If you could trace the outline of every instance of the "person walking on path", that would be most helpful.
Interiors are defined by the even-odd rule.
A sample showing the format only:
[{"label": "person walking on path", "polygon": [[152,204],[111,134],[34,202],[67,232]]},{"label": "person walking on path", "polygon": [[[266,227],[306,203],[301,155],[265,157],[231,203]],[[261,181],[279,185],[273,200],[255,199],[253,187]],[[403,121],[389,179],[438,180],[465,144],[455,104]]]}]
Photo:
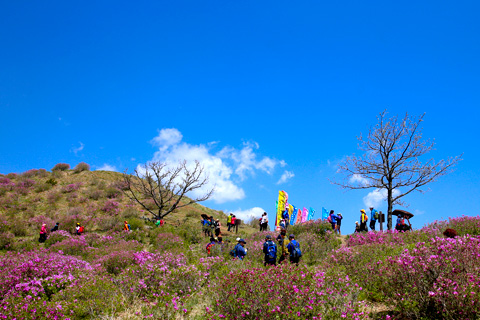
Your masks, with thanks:
[{"label": "person walking on path", "polygon": [[336,223],[336,231],[340,236],[341,234],[341,224],[343,217],[341,213],[339,213],[338,216]]},{"label": "person walking on path", "polygon": [[287,246],[288,251],[290,256],[290,263],[298,265],[300,259],[302,255],[300,248],[300,244],[295,240],[295,236],[292,234],[290,234],[289,239],[289,243]]},{"label": "person walking on path", "polygon": [[378,218],[378,211],[376,210],[372,207],[370,207],[370,215],[371,213],[370,220],[370,229],[373,231],[375,231],[375,227],[376,221]]},{"label": "person walking on path", "polygon": [[47,230],[45,222],[44,224],[42,224],[40,232],[39,242],[42,243],[46,241],[47,237]]},{"label": "person walking on path", "polygon": [[232,218],[233,214],[231,212],[227,218],[227,229],[229,232],[232,224]]},{"label": "person walking on path", "polygon": [[246,242],[242,237],[238,242],[234,249],[234,257],[240,259],[238,260],[243,260],[247,253],[247,251],[245,247],[246,243]]},{"label": "person walking on path", "polygon": [[262,219],[261,222],[261,231],[266,231],[268,226],[268,216],[266,212],[264,212],[261,219]]},{"label": "person walking on path", "polygon": [[231,223],[232,233],[234,229],[235,229],[236,217],[235,215],[234,215],[233,214],[231,219]]},{"label": "person walking on path", "polygon": [[285,260],[288,255],[288,251],[287,247],[289,243],[289,241],[287,237],[286,236],[286,230],[284,229],[282,229],[280,234],[278,238],[277,236],[277,240],[279,240],[279,244],[281,247],[281,255],[279,259],[278,264],[280,264]]},{"label": "person walking on path", "polygon": [[367,224],[368,218],[364,209],[361,209],[360,212],[361,212],[360,223],[360,227],[361,231],[366,232],[368,231],[367,226]]},{"label": "person walking on path", "polygon": [[271,265],[276,266],[277,249],[277,245],[272,241],[272,237],[268,234],[265,238],[265,242],[263,245],[263,251],[265,255],[264,260],[264,266]]}]

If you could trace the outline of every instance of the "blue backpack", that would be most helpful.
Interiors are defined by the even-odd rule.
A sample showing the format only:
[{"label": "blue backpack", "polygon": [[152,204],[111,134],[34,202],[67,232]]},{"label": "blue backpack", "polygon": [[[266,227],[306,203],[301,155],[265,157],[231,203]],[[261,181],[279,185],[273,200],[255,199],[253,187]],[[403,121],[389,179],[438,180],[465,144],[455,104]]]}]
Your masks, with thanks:
[{"label": "blue backpack", "polygon": [[272,260],[275,259],[276,259],[277,253],[277,248],[274,242],[270,240],[271,241],[267,241],[265,244],[267,248],[267,257]]},{"label": "blue backpack", "polygon": [[282,215],[282,218],[285,219],[289,219],[289,217],[288,210],[285,210]]},{"label": "blue backpack", "polygon": [[294,258],[300,258],[302,255],[300,248],[300,246],[298,242],[294,240],[291,243],[293,247],[293,249],[291,253],[291,256]]}]

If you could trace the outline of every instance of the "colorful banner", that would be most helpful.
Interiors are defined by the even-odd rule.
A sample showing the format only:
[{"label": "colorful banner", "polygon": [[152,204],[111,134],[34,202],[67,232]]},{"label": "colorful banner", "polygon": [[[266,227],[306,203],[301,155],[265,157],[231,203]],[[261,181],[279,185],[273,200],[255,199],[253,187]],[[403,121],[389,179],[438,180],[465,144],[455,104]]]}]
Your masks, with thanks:
[{"label": "colorful banner", "polygon": [[292,215],[293,215],[293,211],[294,207],[293,206],[289,204],[288,210],[289,216],[289,221],[285,221],[290,223]]},{"label": "colorful banner", "polygon": [[299,208],[297,213],[296,224],[298,224],[302,222],[302,212],[300,208]]},{"label": "colorful banner", "polygon": [[276,218],[276,229],[277,231],[280,230],[280,225],[279,227],[280,222],[282,219],[282,214],[285,209],[286,204],[288,199],[288,196],[286,192],[282,190],[283,191],[279,191],[278,203],[277,207]]},{"label": "colorful banner", "polygon": [[294,206],[292,206],[292,212],[290,216],[290,225],[294,225],[296,223],[297,213],[297,208]]},{"label": "colorful banner", "polygon": [[310,207],[308,215],[308,219],[306,220],[312,220],[314,216],[315,212],[315,211],[314,209]]},{"label": "colorful banner", "polygon": [[303,210],[302,219],[302,223],[307,221],[308,211],[304,206]]},{"label": "colorful banner", "polygon": [[322,209],[322,220],[326,220],[328,218],[329,214],[329,213],[323,206]]}]

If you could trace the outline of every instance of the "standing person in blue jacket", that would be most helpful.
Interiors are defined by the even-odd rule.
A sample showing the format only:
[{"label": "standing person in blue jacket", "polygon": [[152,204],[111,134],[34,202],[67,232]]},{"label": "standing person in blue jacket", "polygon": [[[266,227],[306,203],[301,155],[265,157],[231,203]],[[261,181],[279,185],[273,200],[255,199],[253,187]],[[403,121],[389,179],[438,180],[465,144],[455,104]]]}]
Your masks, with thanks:
[{"label": "standing person in blue jacket", "polygon": [[263,251],[265,255],[264,260],[264,264],[265,266],[270,265],[276,266],[277,249],[277,245],[272,241],[272,237],[268,234],[265,238],[265,242],[263,245]]},{"label": "standing person in blue jacket", "polygon": [[334,214],[334,210],[331,210],[330,212],[329,219],[328,219],[332,226],[332,231],[333,229],[335,233],[337,221],[339,218],[338,216]]},{"label": "standing person in blue jacket", "polygon": [[289,242],[287,246],[288,251],[290,256],[290,263],[298,265],[300,258],[302,255],[300,248],[300,244],[295,240],[295,236],[291,233],[289,237]]},{"label": "standing person in blue jacket", "polygon": [[244,247],[246,243],[247,242],[243,239],[239,239],[238,243],[237,244],[234,249],[234,257],[239,258],[237,259],[243,260],[247,253],[247,249]]},{"label": "standing person in blue jacket", "polygon": [[375,231],[375,227],[376,221],[378,217],[378,211],[376,210],[372,207],[370,207],[371,214],[370,223],[370,229],[373,231]]}]

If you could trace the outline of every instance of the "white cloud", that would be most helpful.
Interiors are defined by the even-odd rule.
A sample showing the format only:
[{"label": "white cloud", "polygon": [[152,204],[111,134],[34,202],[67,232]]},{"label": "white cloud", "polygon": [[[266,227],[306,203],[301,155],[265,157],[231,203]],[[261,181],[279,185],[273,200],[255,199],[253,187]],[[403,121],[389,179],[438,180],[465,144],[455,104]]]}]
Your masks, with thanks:
[{"label": "white cloud", "polygon": [[106,164],[102,164],[104,165],[96,169],[98,171],[113,171],[118,172],[117,168],[116,167],[105,163]]},{"label": "white cloud", "polygon": [[166,149],[170,146],[180,143],[183,137],[179,130],[178,130],[174,128],[170,128],[168,129],[164,129],[160,130],[158,135],[154,138],[153,138],[151,142],[155,145],[160,147],[161,151]]},{"label": "white cloud", "polygon": [[420,209],[416,209],[414,212],[415,215],[421,215],[425,214],[425,211],[419,210]]},{"label": "white cloud", "polygon": [[236,217],[237,218],[241,219],[245,222],[246,222],[253,218],[260,218],[265,211],[265,210],[259,207],[254,207],[254,208],[243,210],[239,209],[234,211],[224,211],[227,212],[232,212]]},{"label": "white cloud", "polygon": [[78,155],[76,154],[84,149],[84,144],[82,142],[78,142],[80,143],[80,146],[76,148],[73,148],[72,150],[75,155]]},{"label": "white cloud", "polygon": [[289,171],[284,171],[284,172],[281,177],[277,183],[278,184],[280,184],[284,183],[295,176],[293,172]]},{"label": "white cloud", "polygon": [[188,165],[194,166],[195,159],[204,167],[204,172],[208,175],[209,181],[207,185],[203,188],[195,190],[190,196],[199,196],[203,194],[214,187],[216,188],[210,200],[221,203],[238,200],[245,198],[245,192],[237,182],[247,179],[249,175],[254,175],[257,170],[271,175],[277,165],[284,166],[287,164],[282,160],[278,160],[268,157],[263,157],[258,162],[256,151],[259,147],[258,143],[254,142],[244,143],[243,148],[239,150],[229,146],[223,148],[219,151],[215,153],[213,149],[218,146],[218,142],[214,141],[206,144],[194,145],[182,141],[183,136],[178,130],[174,128],[160,130],[158,136],[152,139],[152,143],[158,147],[158,151],[154,155],[152,161],[159,161],[167,163],[170,166],[175,166],[181,161],[186,160]]},{"label": "white cloud", "polygon": [[[368,195],[363,198],[364,205],[368,208],[373,207],[377,208],[378,207],[382,204],[382,202],[386,200],[388,194],[386,189],[376,189],[366,194]],[[394,191],[393,189],[393,195],[394,197],[400,194],[399,190],[395,189]]]},{"label": "white cloud", "polygon": [[349,182],[353,184],[357,184],[363,186],[369,185],[368,184],[368,179],[367,179],[362,176],[358,174],[355,174],[350,177]]}]

